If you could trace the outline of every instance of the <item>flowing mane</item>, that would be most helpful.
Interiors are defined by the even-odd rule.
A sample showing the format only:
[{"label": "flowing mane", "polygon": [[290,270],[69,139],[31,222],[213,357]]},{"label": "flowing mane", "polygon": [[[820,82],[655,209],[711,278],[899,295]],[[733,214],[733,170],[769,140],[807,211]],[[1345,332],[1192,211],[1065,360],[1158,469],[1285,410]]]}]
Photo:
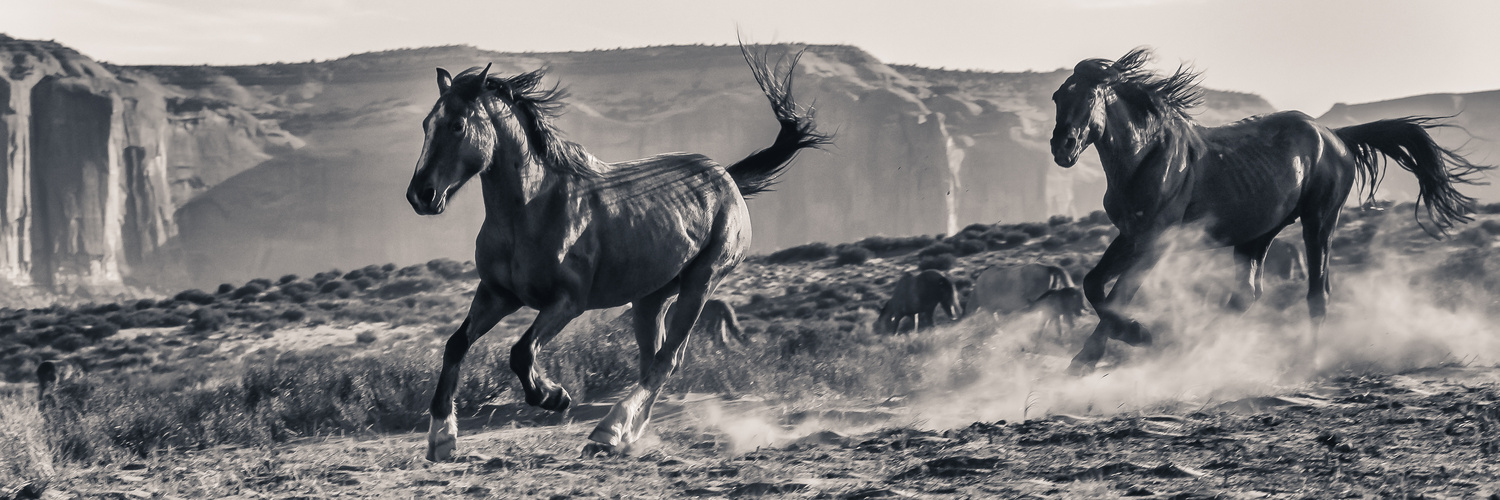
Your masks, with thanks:
[{"label": "flowing mane", "polygon": [[[595,178],[603,175],[597,166],[600,162],[585,151],[582,146],[563,137],[563,133],[552,124],[552,120],[559,116],[566,104],[561,101],[568,96],[568,92],[558,84],[548,88],[539,85],[547,72],[546,67],[508,77],[488,75],[483,88],[495,89],[501,100],[511,105],[530,146],[532,158],[548,170],[573,176]],[[476,65],[454,77],[453,88],[477,91],[481,88],[473,81],[483,70]]]},{"label": "flowing mane", "polygon": [[1075,74],[1110,85],[1119,97],[1134,108],[1156,116],[1171,115],[1191,121],[1189,110],[1202,104],[1203,94],[1197,83],[1201,75],[1185,65],[1180,65],[1172,75],[1164,77],[1143,68],[1153,55],[1149,48],[1139,47],[1117,60],[1091,59],[1080,62],[1075,68]]}]

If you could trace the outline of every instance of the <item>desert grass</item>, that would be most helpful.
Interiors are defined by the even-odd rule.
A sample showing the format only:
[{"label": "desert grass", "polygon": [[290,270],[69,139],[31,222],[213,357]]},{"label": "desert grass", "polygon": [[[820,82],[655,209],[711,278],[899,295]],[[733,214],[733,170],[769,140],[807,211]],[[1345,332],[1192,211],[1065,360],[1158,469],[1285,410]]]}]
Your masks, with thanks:
[{"label": "desert grass", "polygon": [[13,393],[0,398],[0,457],[5,457],[0,462],[0,485],[15,485],[29,483],[46,483],[52,480],[56,473],[54,446],[52,438],[55,434],[45,426],[42,414],[38,411],[35,400],[29,394]]}]

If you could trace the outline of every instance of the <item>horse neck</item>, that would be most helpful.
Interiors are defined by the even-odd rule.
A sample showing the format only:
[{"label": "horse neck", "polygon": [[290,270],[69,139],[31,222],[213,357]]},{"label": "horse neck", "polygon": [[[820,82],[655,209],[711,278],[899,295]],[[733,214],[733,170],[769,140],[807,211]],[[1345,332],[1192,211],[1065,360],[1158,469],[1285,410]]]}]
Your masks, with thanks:
[{"label": "horse neck", "polygon": [[1108,104],[1106,115],[1106,125],[1099,141],[1095,144],[1110,187],[1129,182],[1135,177],[1143,161],[1155,150],[1162,147],[1180,147],[1189,146],[1199,140],[1197,126],[1184,117],[1174,113],[1155,114],[1136,111],[1119,99]]},{"label": "horse neck", "polygon": [[537,155],[524,153],[530,150],[525,134],[511,131],[497,117],[494,121],[497,135],[490,163],[479,175],[483,192],[487,222],[509,225],[525,224],[534,211],[543,209],[537,208],[553,195],[566,192],[569,188],[567,176],[545,167]]}]

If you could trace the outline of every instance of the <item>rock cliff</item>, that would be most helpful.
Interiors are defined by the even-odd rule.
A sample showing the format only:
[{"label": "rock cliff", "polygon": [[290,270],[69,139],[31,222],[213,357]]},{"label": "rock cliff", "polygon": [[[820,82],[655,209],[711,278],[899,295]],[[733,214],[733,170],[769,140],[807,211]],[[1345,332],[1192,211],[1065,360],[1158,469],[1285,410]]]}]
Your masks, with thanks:
[{"label": "rock cliff", "polygon": [[89,295],[122,293],[134,267],[147,263],[178,234],[173,214],[193,192],[177,188],[180,184],[207,186],[194,180],[206,174],[220,180],[263,161],[275,140],[246,139],[242,147],[213,149],[202,144],[233,143],[248,132],[263,133],[257,119],[232,106],[212,101],[216,110],[184,109],[192,96],[164,85],[146,72],[100,64],[57,43],[18,40],[0,35],[0,158],[0,284],[7,286],[37,285],[53,291]]}]

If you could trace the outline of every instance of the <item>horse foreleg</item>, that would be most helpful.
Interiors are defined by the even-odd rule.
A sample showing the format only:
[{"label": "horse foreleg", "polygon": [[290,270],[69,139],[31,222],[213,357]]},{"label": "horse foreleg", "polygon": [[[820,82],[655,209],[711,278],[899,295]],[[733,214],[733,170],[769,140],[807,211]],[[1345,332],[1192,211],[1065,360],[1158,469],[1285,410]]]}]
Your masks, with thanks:
[{"label": "horse foreleg", "polygon": [[541,310],[532,325],[511,349],[510,363],[512,370],[519,378],[524,391],[527,404],[552,411],[564,411],[571,405],[571,398],[565,388],[550,380],[535,364],[536,353],[582,312],[581,306],[569,298],[565,297]]},{"label": "horse foreleg", "polygon": [[[1149,344],[1150,336],[1141,325],[1116,311],[1114,306],[1127,304],[1139,287],[1144,270],[1154,263],[1154,252],[1150,248],[1154,242],[1149,239],[1121,234],[1113,241],[1101,257],[1099,263],[1085,275],[1083,292],[1101,320],[1071,363],[1068,372],[1081,375],[1092,370],[1105,351],[1107,339],[1116,338],[1133,345]],[[1119,278],[1108,294],[1104,290],[1109,281]]]},{"label": "horse foreleg", "polygon": [[521,302],[508,292],[491,288],[481,284],[471,304],[470,310],[464,322],[449,338],[445,347],[441,371],[430,408],[429,447],[427,458],[432,461],[446,460],[451,458],[456,448],[457,422],[454,412],[454,395],[459,380],[460,366],[470,346],[507,316],[521,307]]}]

